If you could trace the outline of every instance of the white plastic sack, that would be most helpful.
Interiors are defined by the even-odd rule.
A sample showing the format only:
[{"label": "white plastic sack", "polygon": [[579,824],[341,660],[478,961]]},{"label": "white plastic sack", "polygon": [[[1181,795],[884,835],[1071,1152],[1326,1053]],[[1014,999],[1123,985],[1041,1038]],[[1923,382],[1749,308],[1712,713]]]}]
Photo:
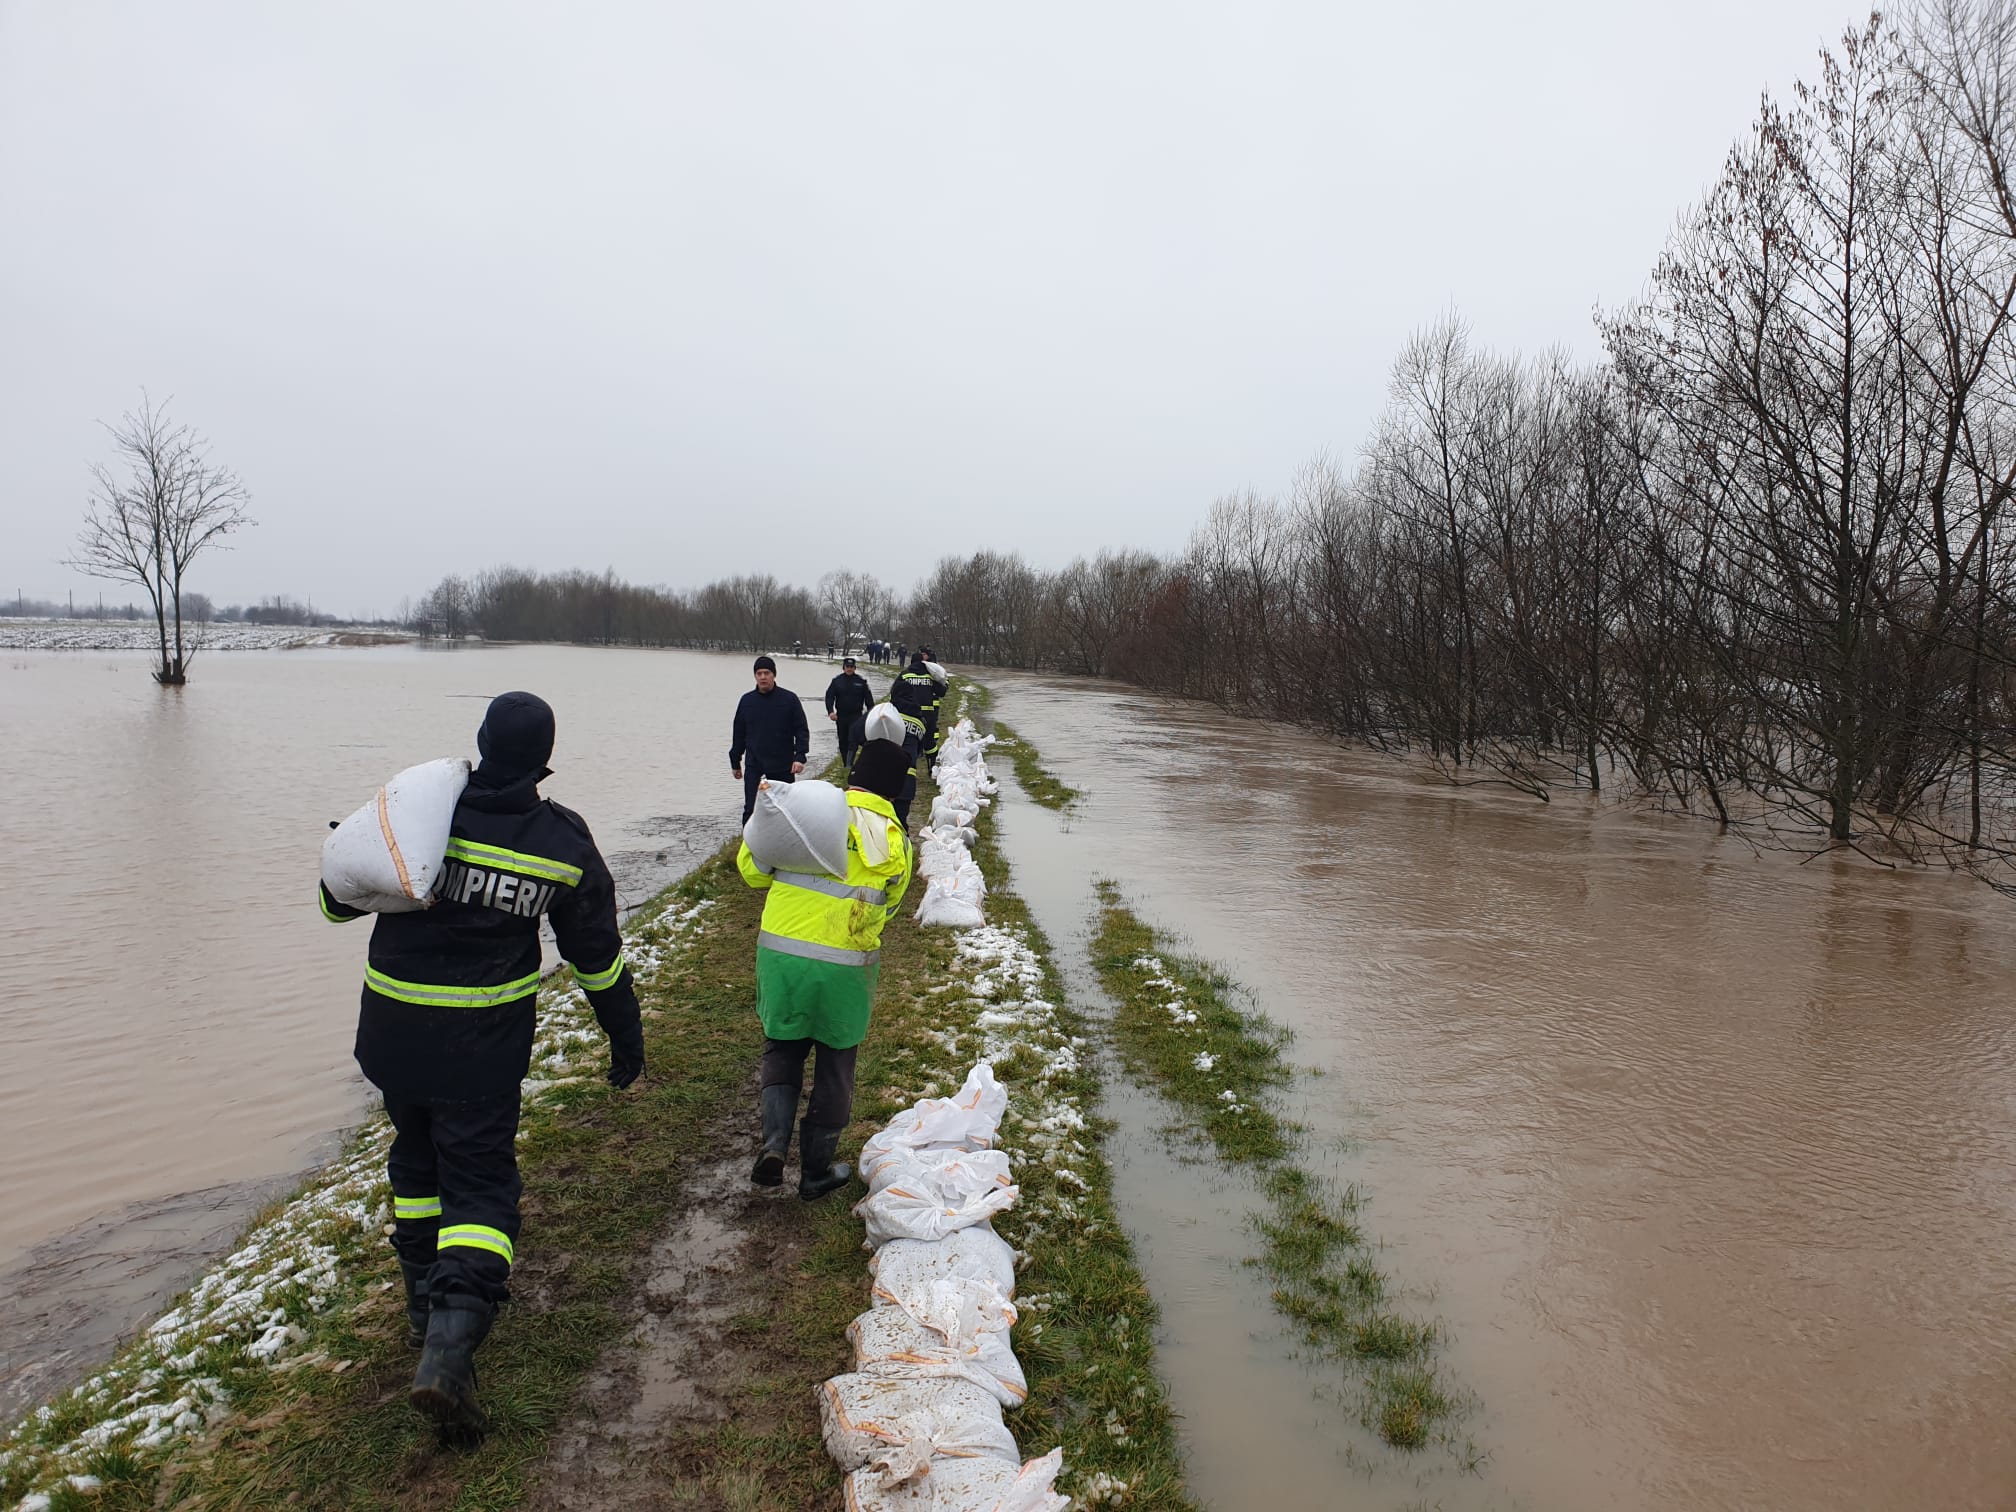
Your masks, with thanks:
[{"label": "white plastic sack", "polygon": [[339,824],[323,841],[320,878],[333,897],[349,907],[375,912],[417,911],[428,906],[441,875],[455,809],[467,782],[471,765],[464,759],[440,759],[403,770],[388,781],[371,800]]},{"label": "white plastic sack", "polygon": [[919,848],[916,870],[918,875],[927,879],[955,874],[959,866],[970,859],[963,837],[973,832],[956,830],[943,831],[927,829]]},{"label": "white plastic sack", "polygon": [[942,792],[933,798],[930,820],[931,827],[959,829],[972,827],[978,812],[977,807],[961,807],[956,799]]},{"label": "white plastic sack", "polygon": [[989,1512],[1067,1512],[1071,1501],[1055,1490],[1055,1481],[1064,1468],[1061,1448],[1054,1448],[1048,1454],[1025,1462],[1012,1485]]},{"label": "white plastic sack", "polygon": [[1014,1486],[1018,1474],[1012,1465],[992,1457],[980,1459],[932,1459],[925,1474],[892,1483],[887,1475],[869,1468],[853,1473],[846,1482],[845,1499],[846,1512],[995,1512]]},{"label": "white plastic sack", "polygon": [[758,788],[755,807],[744,827],[744,840],[755,859],[768,868],[846,877],[848,860],[848,832],[851,821],[845,790],[817,778],[788,783],[768,781]]},{"label": "white plastic sack", "polygon": [[865,1223],[867,1248],[874,1249],[894,1239],[939,1240],[956,1231],[991,1220],[993,1216],[1013,1206],[1020,1190],[1006,1179],[975,1189],[963,1180],[939,1180],[922,1165],[905,1174],[925,1178],[893,1183],[857,1203],[852,1212]]},{"label": "white plastic sack", "polygon": [[868,1376],[922,1379],[951,1377],[968,1380],[990,1392],[1005,1409],[1019,1406],[1027,1397],[1027,1378],[1009,1343],[1009,1333],[1017,1317],[1014,1307],[991,1282],[941,1278],[893,1305],[874,1307],[851,1322],[846,1334],[854,1349],[854,1371]]},{"label": "white plastic sack", "polygon": [[920,1473],[940,1456],[961,1458],[988,1457],[1011,1467],[1019,1463],[1019,1452],[1002,1419],[1000,1402],[985,1388],[960,1378],[904,1379],[856,1374],[835,1376],[818,1387],[823,1440],[828,1453],[844,1472],[878,1464],[901,1480]]},{"label": "white plastic sack", "polygon": [[874,705],[865,717],[864,726],[864,736],[865,740],[886,739],[900,745],[906,738],[907,728],[901,716],[891,703],[884,702]]},{"label": "white plastic sack", "polygon": [[897,1306],[899,1298],[921,1296],[936,1281],[972,1279],[988,1283],[1004,1297],[1013,1298],[1015,1287],[1015,1258],[1013,1249],[988,1226],[978,1225],[960,1230],[936,1242],[897,1240],[884,1245],[868,1261],[873,1283],[871,1298],[877,1306]]},{"label": "white plastic sack", "polygon": [[943,665],[933,661],[925,661],[925,670],[933,677],[942,683],[949,681],[949,675]]},{"label": "white plastic sack", "polygon": [[920,1149],[913,1147],[900,1147],[869,1160],[864,1156],[859,1169],[872,1194],[892,1185],[928,1186],[942,1196],[971,1197],[994,1187],[1013,1185],[1008,1155],[998,1150],[967,1151],[961,1148]]},{"label": "white plastic sack", "polygon": [[957,1147],[969,1150],[988,1149],[994,1142],[1007,1102],[1007,1093],[988,1062],[976,1062],[955,1095],[922,1099],[890,1120],[883,1130],[868,1138],[862,1149],[863,1169],[881,1155],[898,1148],[924,1149]]},{"label": "white plastic sack", "polygon": [[985,894],[985,883],[978,866],[970,862],[963,863],[952,875],[929,878],[917,916],[921,925],[960,928],[977,928],[986,924],[982,901]]}]

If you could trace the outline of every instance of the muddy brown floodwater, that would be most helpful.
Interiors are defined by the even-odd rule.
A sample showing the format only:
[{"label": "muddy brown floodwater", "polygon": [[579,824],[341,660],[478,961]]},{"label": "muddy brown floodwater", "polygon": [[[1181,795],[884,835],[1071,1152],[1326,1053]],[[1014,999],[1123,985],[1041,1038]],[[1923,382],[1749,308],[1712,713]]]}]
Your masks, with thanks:
[{"label": "muddy brown floodwater", "polygon": [[[541,692],[557,709],[558,743],[546,792],[585,815],[615,873],[622,902],[642,902],[733,834],[741,793],[726,764],[734,701],[749,684],[748,657],[559,647],[403,647],[206,654],[182,691],[155,688],[139,655],[0,651],[0,732],[6,739],[10,792],[0,811],[0,849],[8,864],[7,925],[0,947],[0,1420],[81,1371],[223,1247],[251,1213],[365,1113],[368,1093],[349,1057],[369,925],[328,926],[314,905],[317,857],[328,820],[343,817],[398,768],[444,754],[468,754],[487,698],[513,686]],[[786,660],[782,683],[817,703],[831,669]],[[813,758],[825,760],[833,739],[814,708]]]},{"label": "muddy brown floodwater", "polygon": [[1094,876],[1116,877],[1140,916],[1229,970],[1296,1036],[1293,1113],[1309,1125],[1317,1163],[1368,1193],[1367,1222],[1417,1309],[1446,1323],[1448,1373],[1477,1399],[1462,1427],[1485,1457],[1476,1469],[1377,1449],[1289,1355],[1250,1271],[1241,1195],[1211,1173],[1176,1163],[1136,1098],[1121,1098],[1120,1195],[1166,1312],[1163,1349],[1199,1492],[1220,1508],[1774,1509],[2011,1508],[2016,1495],[2016,905],[1957,878],[1762,855],[1683,820],[1434,784],[1400,764],[1286,730],[1100,685],[992,675],[997,708],[1087,800],[1065,821],[1015,803],[1002,816],[1017,877],[1081,983]]}]

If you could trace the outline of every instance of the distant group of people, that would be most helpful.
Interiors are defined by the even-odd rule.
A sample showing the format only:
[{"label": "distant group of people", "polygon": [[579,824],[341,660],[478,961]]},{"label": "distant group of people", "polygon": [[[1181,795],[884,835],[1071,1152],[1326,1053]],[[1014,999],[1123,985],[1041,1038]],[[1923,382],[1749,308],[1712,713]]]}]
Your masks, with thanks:
[{"label": "distant group of people", "polygon": [[[623,952],[613,879],[582,817],[538,794],[555,744],[554,710],[534,693],[510,692],[491,701],[475,739],[480,756],[455,807],[443,872],[455,879],[418,910],[375,915],[354,1055],[380,1094],[395,1131],[387,1162],[393,1204],[391,1241],[404,1279],[408,1343],[421,1351],[409,1399],[451,1445],[470,1446],[488,1430],[477,1400],[474,1358],[510,1289],[522,1188],[515,1148],[541,978],[540,926],[545,919],[611,1046],[607,1081],[626,1089],[647,1069],[640,1006]],[[780,1186],[809,1058],[814,1062],[811,1098],[798,1129],[801,1197],[809,1202],[846,1186],[854,1172],[834,1157],[852,1115],[857,1051],[869,1028],[883,926],[902,901],[914,869],[908,821],[920,763],[935,764],[946,677],[923,646],[893,678],[887,696],[903,723],[903,740],[865,737],[874,691],[849,655],[824,695],[845,771],[849,823],[846,873],[814,876],[762,866],[743,844],[736,861],[746,883],[767,892],[755,958],[756,1006],[765,1037],[759,1072],[762,1137],[751,1180]],[[734,716],[729,768],[744,787],[745,825],[764,783],[795,783],[809,761],[810,734],[802,700],[778,684],[775,660],[761,655]],[[321,914],[337,924],[365,916],[321,886]]]}]

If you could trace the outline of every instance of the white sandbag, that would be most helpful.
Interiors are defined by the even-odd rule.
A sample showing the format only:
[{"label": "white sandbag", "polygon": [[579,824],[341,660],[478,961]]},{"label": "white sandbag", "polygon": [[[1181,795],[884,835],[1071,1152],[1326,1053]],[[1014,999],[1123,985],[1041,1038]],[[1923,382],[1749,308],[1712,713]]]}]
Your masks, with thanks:
[{"label": "white sandbag", "polygon": [[1006,1408],[1018,1407],[1027,1397],[1027,1378],[1009,1343],[1009,1333],[1017,1317],[1014,1307],[991,1282],[941,1278],[893,1305],[874,1307],[851,1322],[846,1334],[854,1349],[855,1372],[876,1377],[953,1378],[969,1380],[991,1393]]},{"label": "white sandbag", "polygon": [[977,865],[967,861],[951,875],[929,878],[917,915],[921,925],[960,928],[976,928],[985,925],[983,903],[985,883]]},{"label": "white sandbag", "polygon": [[977,807],[962,807],[956,799],[941,793],[934,797],[929,823],[934,827],[960,829],[972,827],[978,813]]},{"label": "white sandbag", "polygon": [[919,847],[916,874],[927,879],[956,874],[958,867],[971,858],[961,838],[973,832],[953,829],[947,831],[927,830]]},{"label": "white sandbag", "polygon": [[1064,1468],[1061,1448],[1054,1448],[1049,1453],[1025,1462],[1011,1486],[987,1512],[1067,1512],[1071,1500],[1055,1490],[1055,1482]]},{"label": "white sandbag", "polygon": [[994,1512],[1014,1489],[1018,1471],[1012,1466],[992,1457],[981,1459],[942,1458],[931,1461],[926,1472],[906,1480],[892,1482],[886,1474],[873,1470],[856,1471],[845,1483],[846,1512]]},{"label": "white sandbag", "polygon": [[987,1149],[994,1143],[1007,1102],[1007,1093],[986,1061],[974,1064],[958,1091],[949,1097],[924,1098],[891,1119],[884,1129],[869,1138],[862,1147],[863,1166],[889,1151],[901,1147],[919,1149],[956,1147],[971,1150]]},{"label": "white sandbag", "polygon": [[855,1351],[853,1373],[876,1379],[960,1379],[982,1388],[1005,1410],[1020,1406],[1027,1398],[1026,1378],[1004,1335],[982,1335],[970,1345],[949,1344],[911,1318],[899,1307],[871,1308],[847,1328],[847,1336]]},{"label": "white sandbag", "polygon": [[851,818],[845,790],[817,778],[790,783],[766,782],[759,787],[754,808],[743,830],[744,840],[755,859],[764,867],[845,878],[848,862],[848,834]]},{"label": "white sandbag", "polygon": [[370,801],[339,824],[323,841],[320,878],[334,899],[350,907],[375,912],[412,912],[428,907],[441,876],[456,806],[467,782],[471,765],[464,759],[440,759],[406,769],[389,780]]},{"label": "white sandbag", "polygon": [[926,661],[924,665],[927,672],[934,678],[942,683],[949,682],[949,675],[944,666],[934,661]]},{"label": "white sandbag", "polygon": [[857,1203],[852,1212],[866,1225],[865,1245],[872,1250],[894,1239],[939,1240],[957,1231],[989,1220],[1014,1205],[1020,1189],[1011,1183],[990,1183],[977,1190],[962,1182],[927,1179],[893,1183]]},{"label": "white sandbag", "polygon": [[901,1147],[861,1159],[859,1170],[872,1194],[893,1184],[907,1184],[917,1188],[927,1187],[943,1196],[971,1197],[994,1187],[1013,1185],[1008,1155],[998,1149],[970,1152],[960,1148],[921,1149],[914,1147]]},{"label": "white sandbag", "polygon": [[978,1225],[957,1231],[936,1242],[897,1240],[881,1246],[869,1260],[873,1302],[880,1306],[897,1306],[899,1297],[921,1296],[935,1281],[971,1279],[991,1284],[1003,1297],[1013,1298],[1015,1287],[1015,1257],[1013,1249],[988,1226]]},{"label": "white sandbag", "polygon": [[864,740],[886,739],[901,745],[909,732],[900,714],[891,703],[883,702],[877,704],[870,709],[864,720]]},{"label": "white sandbag", "polygon": [[995,1395],[970,1381],[954,1377],[901,1379],[857,1374],[838,1375],[818,1387],[824,1445],[843,1472],[879,1465],[900,1480],[919,1474],[938,1458],[990,1457],[1012,1468],[1021,1458],[1012,1435],[1002,1422],[1002,1408]]}]

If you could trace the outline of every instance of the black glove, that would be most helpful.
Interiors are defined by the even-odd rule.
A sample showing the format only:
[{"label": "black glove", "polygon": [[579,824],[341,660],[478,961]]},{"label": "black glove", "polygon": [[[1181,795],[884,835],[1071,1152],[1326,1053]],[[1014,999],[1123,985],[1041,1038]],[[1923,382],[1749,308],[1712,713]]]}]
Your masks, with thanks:
[{"label": "black glove", "polygon": [[626,1088],[636,1081],[645,1069],[645,1059],[641,1046],[618,1048],[612,1045],[610,1066],[607,1073],[607,1079],[611,1085],[619,1089]]}]

